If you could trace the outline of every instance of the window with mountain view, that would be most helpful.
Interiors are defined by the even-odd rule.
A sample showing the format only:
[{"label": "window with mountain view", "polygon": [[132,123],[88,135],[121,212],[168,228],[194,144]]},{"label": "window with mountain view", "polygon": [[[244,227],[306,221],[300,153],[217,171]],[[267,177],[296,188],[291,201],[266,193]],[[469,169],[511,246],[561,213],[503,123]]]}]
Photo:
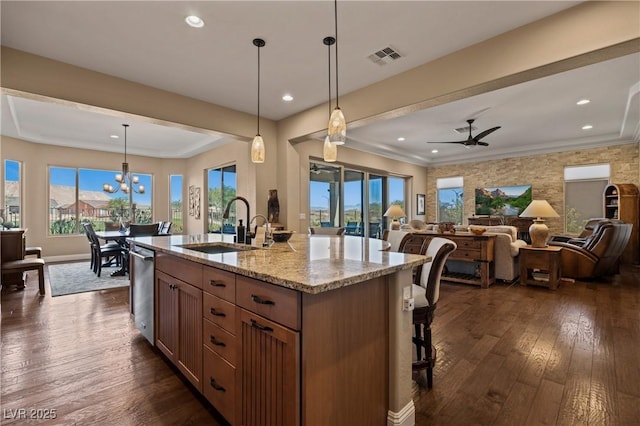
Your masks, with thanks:
[{"label": "window with mountain view", "polygon": [[228,219],[223,219],[223,214],[228,202],[236,196],[237,190],[237,179],[236,166],[232,165],[220,168],[209,169],[207,174],[208,188],[208,232],[213,233],[235,233],[235,226],[237,222],[237,215],[235,202],[230,209],[230,215]]},{"label": "window with mountain view", "polygon": [[390,204],[399,204],[405,210],[406,178],[398,176],[390,176],[379,173],[372,173],[332,164],[326,164],[314,161],[310,163],[309,172],[309,227],[345,227],[345,235],[353,235],[380,238],[386,226],[386,218],[382,215]]},{"label": "window with mountain view", "polygon": [[2,210],[0,214],[1,221],[0,226],[11,227],[17,227],[18,228],[22,226],[22,222],[21,218],[22,212],[21,163],[13,160],[5,160],[4,165],[4,197]]},{"label": "window with mountain view", "polygon": [[101,170],[58,167],[50,166],[49,171],[49,235],[77,234],[82,232],[80,224],[84,222],[91,222],[97,231],[117,228],[121,222],[146,223],[152,223],[152,175],[134,173],[139,179],[139,184],[145,186],[144,194],[137,193],[135,189],[127,194],[120,189],[114,193],[103,192],[103,184],[110,183],[116,188],[114,177],[119,172]]},{"label": "window with mountain view", "polygon": [[452,222],[456,224],[462,224],[464,215],[464,205],[463,198],[464,194],[463,187],[463,177],[451,177],[447,178],[438,178],[436,183],[437,185],[437,222]]}]

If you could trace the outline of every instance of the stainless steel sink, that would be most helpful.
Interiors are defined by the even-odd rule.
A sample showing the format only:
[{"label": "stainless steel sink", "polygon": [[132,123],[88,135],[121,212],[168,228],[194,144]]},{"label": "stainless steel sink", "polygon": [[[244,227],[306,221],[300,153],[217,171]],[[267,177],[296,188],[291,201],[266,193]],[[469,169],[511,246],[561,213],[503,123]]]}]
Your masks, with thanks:
[{"label": "stainless steel sink", "polygon": [[206,243],[192,244],[176,245],[177,247],[209,254],[218,254],[236,252],[253,250],[257,249],[257,247],[227,243],[217,242],[219,243]]}]

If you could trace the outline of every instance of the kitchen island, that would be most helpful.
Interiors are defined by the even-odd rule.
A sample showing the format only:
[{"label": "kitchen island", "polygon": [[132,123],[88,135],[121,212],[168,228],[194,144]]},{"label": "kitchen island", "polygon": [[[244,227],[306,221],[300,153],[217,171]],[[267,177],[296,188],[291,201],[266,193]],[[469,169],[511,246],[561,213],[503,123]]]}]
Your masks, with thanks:
[{"label": "kitchen island", "polygon": [[413,425],[415,410],[411,396],[411,312],[403,311],[403,289],[411,286],[412,269],[429,259],[423,256],[383,251],[387,243],[380,240],[352,237],[294,235],[288,243],[277,243],[265,248],[233,244],[231,236],[204,234],[184,236],[142,237],[129,240],[135,245],[155,251],[155,344],[232,425]]}]

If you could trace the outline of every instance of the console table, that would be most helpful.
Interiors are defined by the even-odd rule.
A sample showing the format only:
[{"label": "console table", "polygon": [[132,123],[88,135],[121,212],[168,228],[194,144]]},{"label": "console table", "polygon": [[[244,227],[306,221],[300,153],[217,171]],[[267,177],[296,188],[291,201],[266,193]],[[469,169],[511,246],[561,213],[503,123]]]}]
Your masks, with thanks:
[{"label": "console table", "polygon": [[[466,232],[459,232],[454,234],[448,233],[441,234],[435,233],[415,232],[407,243],[411,245],[406,251],[416,253],[415,249],[419,250],[423,241],[429,241],[435,237],[442,237],[453,241],[457,244],[457,249],[451,253],[447,261],[447,268],[443,272],[442,279],[447,281],[454,282],[477,285],[483,288],[488,288],[491,284],[495,283],[494,266],[494,248],[496,235],[482,235],[478,236],[474,234]],[[473,262],[476,266],[476,273],[472,274],[461,272],[457,272],[451,266],[452,261]]]}]

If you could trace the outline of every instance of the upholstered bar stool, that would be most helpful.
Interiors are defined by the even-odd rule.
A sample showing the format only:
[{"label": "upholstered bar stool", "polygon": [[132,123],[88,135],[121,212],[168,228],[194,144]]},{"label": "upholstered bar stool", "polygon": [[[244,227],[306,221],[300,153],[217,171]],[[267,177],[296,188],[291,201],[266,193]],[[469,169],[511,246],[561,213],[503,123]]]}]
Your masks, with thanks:
[{"label": "upholstered bar stool", "polygon": [[439,291],[442,272],[446,261],[449,256],[458,246],[454,242],[445,238],[436,237],[425,243],[429,245],[421,251],[432,258],[431,262],[424,264],[418,276],[419,284],[412,285],[415,308],[413,312],[413,322],[415,329],[415,336],[412,341],[416,346],[416,360],[412,366],[413,371],[426,369],[428,389],[433,387],[433,369],[436,358],[436,351],[432,343],[431,323],[434,317],[434,313],[439,296]]}]

